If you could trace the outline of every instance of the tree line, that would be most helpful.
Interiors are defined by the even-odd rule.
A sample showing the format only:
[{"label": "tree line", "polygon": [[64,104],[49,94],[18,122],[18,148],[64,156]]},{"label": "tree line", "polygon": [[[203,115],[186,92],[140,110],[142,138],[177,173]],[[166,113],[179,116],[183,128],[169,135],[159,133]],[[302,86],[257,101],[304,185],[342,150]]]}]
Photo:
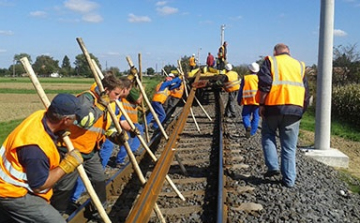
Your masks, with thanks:
[{"label": "tree line", "polygon": [[[53,57],[46,55],[41,55],[37,57],[34,64],[30,55],[26,53],[21,53],[19,54],[15,54],[13,59],[13,63],[8,69],[4,68],[0,68],[0,76],[13,76],[15,77],[20,76],[26,72],[20,61],[20,58],[27,57],[29,61],[32,66],[35,73],[40,76],[49,76],[54,73],[58,73],[60,76],[67,77],[93,77],[92,73],[85,57],[83,54],[80,54],[75,57],[75,61],[72,66],[69,58],[66,54],[59,66],[59,60],[55,60]],[[120,76],[129,74],[129,70],[121,72],[118,67],[111,67],[106,71],[112,71],[115,75]],[[94,60],[102,71],[102,68],[97,57],[90,53],[90,57]],[[146,74],[151,75],[155,73],[154,69],[150,67],[146,69]]]}]

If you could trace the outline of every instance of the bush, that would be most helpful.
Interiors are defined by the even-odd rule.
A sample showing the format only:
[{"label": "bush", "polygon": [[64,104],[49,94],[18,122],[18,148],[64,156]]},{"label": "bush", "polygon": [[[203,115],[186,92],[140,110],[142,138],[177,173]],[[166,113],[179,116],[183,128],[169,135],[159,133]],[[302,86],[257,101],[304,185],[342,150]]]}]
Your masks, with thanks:
[{"label": "bush", "polygon": [[339,119],[356,126],[360,125],[360,84],[349,84],[351,85],[342,86],[333,88],[332,97],[332,115],[335,119]]}]

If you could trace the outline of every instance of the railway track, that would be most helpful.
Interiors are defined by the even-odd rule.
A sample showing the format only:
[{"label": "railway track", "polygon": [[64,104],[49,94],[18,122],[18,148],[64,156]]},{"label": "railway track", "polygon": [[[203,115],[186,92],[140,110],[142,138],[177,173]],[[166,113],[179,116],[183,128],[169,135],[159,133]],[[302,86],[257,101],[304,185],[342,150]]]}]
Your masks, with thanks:
[{"label": "railway track", "polygon": [[[223,103],[218,93],[210,91],[207,96],[210,100],[208,105],[198,106],[192,106],[192,112],[196,118],[194,120],[190,114],[186,118],[183,130],[176,145],[176,157],[171,161],[168,174],[179,190],[185,198],[185,200],[180,199],[167,182],[164,183],[156,201],[166,222],[222,222],[226,215],[227,209],[223,200],[227,195],[224,189],[223,160],[228,159],[228,155],[222,153],[223,143],[223,135],[222,130],[225,126],[221,124],[222,119]],[[133,208],[134,203],[142,192],[143,187],[133,172],[131,164],[127,164],[123,169],[108,170],[109,179],[107,185],[108,202],[107,211],[112,222],[124,222]],[[67,218],[69,222],[88,222],[90,201],[85,195],[83,204]],[[136,157],[144,174],[146,179],[149,179],[154,170],[155,164],[144,152],[141,155]],[[159,160],[167,143],[165,139],[161,138],[161,133],[157,133],[149,144]],[[175,120],[180,118],[174,116],[168,125],[167,132],[171,132],[176,126]],[[159,222],[159,217],[152,212],[148,222]],[[180,115],[182,112],[182,108],[178,108],[174,113]],[[204,114],[204,109],[207,114]]]},{"label": "railway track", "polygon": [[[184,114],[186,106],[177,108],[174,114],[178,115],[169,120],[167,124],[167,132],[170,136],[169,140],[165,140],[159,133],[154,135],[149,145],[159,160],[155,163],[144,152],[136,158],[145,177],[148,181],[145,186],[140,183],[139,179],[133,172],[131,163],[120,170],[110,170],[108,173],[110,177],[107,185],[108,195],[108,201],[107,212],[112,222],[162,222],[159,217],[152,211],[156,202],[164,219],[163,222],[309,222],[357,222],[359,218],[356,209],[358,202],[358,196],[347,194],[343,195],[338,192],[345,190],[346,185],[337,179],[338,177],[334,170],[304,156],[301,151],[297,153],[299,172],[297,186],[291,189],[280,186],[280,177],[269,179],[264,178],[263,174],[266,170],[263,159],[259,129],[257,134],[250,138],[246,138],[244,128],[241,121],[240,108],[238,117],[234,119],[222,118],[223,105],[226,100],[226,94],[220,94],[224,102],[217,102],[217,96],[210,91],[201,96],[209,96],[210,100],[209,104],[203,106],[210,115],[212,122],[203,113],[198,106],[192,106],[199,129],[189,113],[184,116],[183,128],[179,137],[175,134],[179,125],[176,125]],[[83,205],[68,217],[68,222],[98,222],[89,219],[88,208],[89,201],[85,196]],[[185,197],[185,201],[180,198],[163,178],[164,172],[168,174],[180,192]],[[148,217],[142,215],[150,210]],[[163,166],[168,162],[168,169]],[[316,193],[312,191],[316,185]],[[171,157],[168,161],[165,156]],[[328,219],[323,221],[318,219]]]}]

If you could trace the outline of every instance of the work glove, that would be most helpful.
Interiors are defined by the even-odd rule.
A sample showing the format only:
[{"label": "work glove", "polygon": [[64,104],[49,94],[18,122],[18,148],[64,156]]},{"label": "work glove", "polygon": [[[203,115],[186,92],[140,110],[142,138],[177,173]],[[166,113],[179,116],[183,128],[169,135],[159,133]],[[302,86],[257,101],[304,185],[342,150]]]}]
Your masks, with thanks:
[{"label": "work glove", "polygon": [[135,75],[138,73],[138,72],[135,66],[132,66],[130,69],[130,74]]},{"label": "work glove", "polygon": [[124,131],[121,133],[115,132],[107,138],[109,139],[109,140],[118,145],[124,145],[126,141],[128,141],[129,138],[126,132]]},{"label": "work glove", "polygon": [[62,161],[60,162],[59,167],[67,174],[73,172],[79,165],[83,163],[83,159],[81,153],[77,150],[75,149],[67,153],[66,154]]},{"label": "work glove", "polygon": [[109,95],[105,92],[107,91],[104,91],[100,93],[100,97],[99,98],[97,107],[102,111],[104,111],[107,107],[110,102],[110,100]]},{"label": "work glove", "polygon": [[130,131],[130,134],[131,138],[135,138],[137,135],[141,135],[141,132],[136,128],[134,128],[134,129]]}]

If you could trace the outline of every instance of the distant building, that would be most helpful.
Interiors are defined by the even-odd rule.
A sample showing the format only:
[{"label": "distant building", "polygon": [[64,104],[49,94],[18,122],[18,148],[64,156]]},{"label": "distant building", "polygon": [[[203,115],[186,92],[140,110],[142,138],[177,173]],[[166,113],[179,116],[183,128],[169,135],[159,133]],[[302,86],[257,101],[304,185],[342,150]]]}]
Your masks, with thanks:
[{"label": "distant building", "polygon": [[52,73],[51,72],[50,77],[57,78],[61,78],[61,75],[58,73]]}]

